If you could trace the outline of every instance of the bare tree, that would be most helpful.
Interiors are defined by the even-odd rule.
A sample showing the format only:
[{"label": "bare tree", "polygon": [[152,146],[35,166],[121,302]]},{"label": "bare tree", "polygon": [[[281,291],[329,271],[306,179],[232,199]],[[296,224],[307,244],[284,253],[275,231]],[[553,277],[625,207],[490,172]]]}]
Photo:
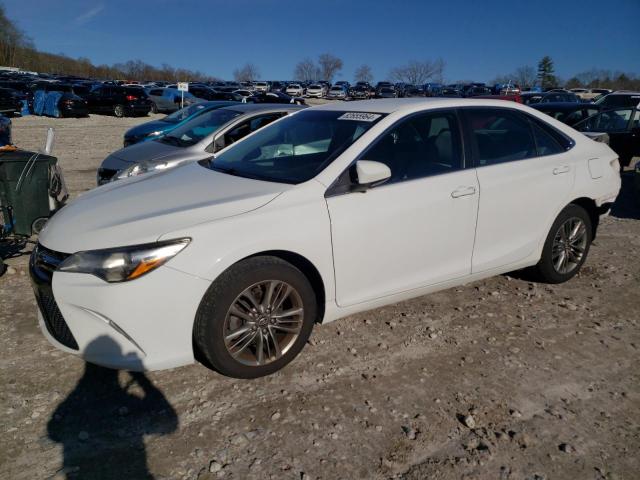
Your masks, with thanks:
[{"label": "bare tree", "polygon": [[320,71],[321,76],[322,74],[322,80],[325,80],[331,82],[336,73],[340,71],[343,67],[343,63],[341,59],[329,53],[325,53],[320,55],[318,60]]},{"label": "bare tree", "polygon": [[317,80],[320,75],[320,71],[318,66],[309,58],[305,58],[297,64],[294,70],[294,79],[302,81],[312,81]]},{"label": "bare tree", "polygon": [[421,61],[412,60],[403,66],[392,69],[390,73],[390,78],[398,82],[403,82],[415,85],[421,85],[432,79],[440,82],[442,78],[445,64],[441,58],[434,61],[427,60]]},{"label": "bare tree", "polygon": [[258,67],[252,63],[246,63],[243,67],[235,69],[233,72],[234,79],[238,82],[248,82],[253,81],[258,79],[260,75]]},{"label": "bare tree", "polygon": [[516,69],[513,75],[513,79],[516,84],[522,87],[531,87],[535,84],[537,77],[537,72],[533,67],[529,66],[523,66]]},{"label": "bare tree", "polygon": [[373,76],[370,65],[363,64],[356,69],[355,74],[355,82],[367,82],[369,83],[373,81]]}]

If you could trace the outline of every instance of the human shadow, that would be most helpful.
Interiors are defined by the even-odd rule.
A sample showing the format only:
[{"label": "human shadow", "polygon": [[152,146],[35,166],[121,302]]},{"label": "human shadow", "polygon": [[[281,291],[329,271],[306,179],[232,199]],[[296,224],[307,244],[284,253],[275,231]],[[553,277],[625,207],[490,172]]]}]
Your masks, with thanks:
[{"label": "human shadow", "polygon": [[[121,375],[118,370],[108,369],[86,362],[84,373],[72,392],[59,404],[48,422],[47,428],[49,439],[63,445],[63,464],[60,472],[69,480],[120,479],[154,479],[148,468],[144,442],[144,435],[165,435],[177,430],[178,420],[176,412],[159,389],[154,386],[143,372],[131,372]],[[101,335],[87,346],[87,352],[98,352],[102,355],[122,355],[119,346],[110,338]],[[120,379],[127,376],[127,382],[123,385]]]}]

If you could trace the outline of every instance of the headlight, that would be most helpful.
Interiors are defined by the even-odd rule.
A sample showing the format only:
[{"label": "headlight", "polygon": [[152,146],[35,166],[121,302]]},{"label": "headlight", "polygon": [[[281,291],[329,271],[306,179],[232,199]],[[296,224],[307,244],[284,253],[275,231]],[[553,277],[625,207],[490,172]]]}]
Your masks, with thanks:
[{"label": "headlight", "polygon": [[146,135],[148,137],[153,137],[161,135],[165,132],[162,131],[154,131]]},{"label": "headlight", "polygon": [[178,164],[166,162],[153,162],[143,161],[145,162],[136,163],[125,169],[120,172],[111,179],[116,180],[136,176],[143,174],[167,169],[177,165]]},{"label": "headlight", "polygon": [[190,241],[189,237],[162,242],[135,246],[79,252],[70,256],[60,265],[58,270],[64,272],[92,274],[109,283],[129,281],[140,277],[154,270],[165,263],[186,247]]}]

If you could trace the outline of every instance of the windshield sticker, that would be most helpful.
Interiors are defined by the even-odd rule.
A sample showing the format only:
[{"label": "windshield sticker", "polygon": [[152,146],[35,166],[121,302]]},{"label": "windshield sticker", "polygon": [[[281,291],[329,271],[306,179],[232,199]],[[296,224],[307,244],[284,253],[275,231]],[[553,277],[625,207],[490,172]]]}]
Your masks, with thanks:
[{"label": "windshield sticker", "polygon": [[376,120],[381,117],[381,115],[372,113],[360,112],[347,112],[340,116],[337,120],[351,120],[368,122],[372,122]]}]

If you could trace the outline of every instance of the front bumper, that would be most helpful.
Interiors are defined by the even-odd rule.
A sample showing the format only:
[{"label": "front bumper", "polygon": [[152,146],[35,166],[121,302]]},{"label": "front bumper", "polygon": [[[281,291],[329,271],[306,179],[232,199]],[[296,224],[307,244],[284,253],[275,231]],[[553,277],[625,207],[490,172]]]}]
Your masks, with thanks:
[{"label": "front bumper", "polygon": [[44,335],[53,345],[62,350],[77,355],[90,362],[107,367],[138,371],[171,368],[194,362],[192,331],[194,318],[201,299],[209,286],[210,282],[164,266],[134,281],[109,284],[92,275],[60,272],[53,267],[48,271],[40,258],[44,253],[51,256],[62,255],[44,249],[40,246],[31,257],[30,268],[32,282],[39,306],[39,322]]}]

